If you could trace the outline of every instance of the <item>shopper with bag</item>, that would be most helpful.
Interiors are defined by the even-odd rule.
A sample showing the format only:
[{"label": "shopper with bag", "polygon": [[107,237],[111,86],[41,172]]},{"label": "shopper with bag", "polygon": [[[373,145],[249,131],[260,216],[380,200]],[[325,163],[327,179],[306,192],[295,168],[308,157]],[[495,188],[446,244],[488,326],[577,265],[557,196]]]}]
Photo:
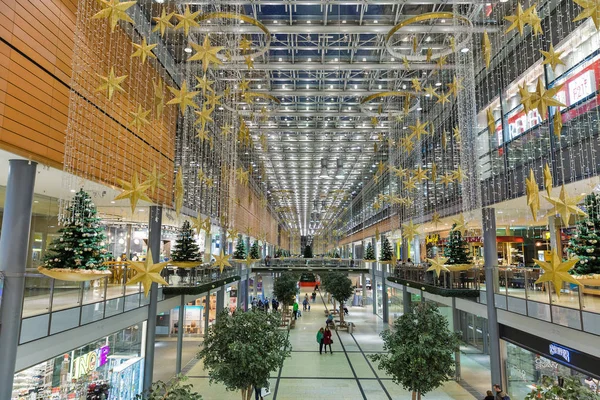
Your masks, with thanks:
[{"label": "shopper with bag", "polygon": [[321,327],[317,333],[316,338],[318,344],[319,342],[319,350],[320,354],[322,354],[323,344],[324,332],[324,328]]},{"label": "shopper with bag", "polygon": [[325,349],[325,354],[327,351],[327,345],[329,345],[329,349],[331,354],[332,354],[332,350],[331,345],[333,343],[331,330],[330,330],[328,326],[326,326],[323,336],[323,342]]}]

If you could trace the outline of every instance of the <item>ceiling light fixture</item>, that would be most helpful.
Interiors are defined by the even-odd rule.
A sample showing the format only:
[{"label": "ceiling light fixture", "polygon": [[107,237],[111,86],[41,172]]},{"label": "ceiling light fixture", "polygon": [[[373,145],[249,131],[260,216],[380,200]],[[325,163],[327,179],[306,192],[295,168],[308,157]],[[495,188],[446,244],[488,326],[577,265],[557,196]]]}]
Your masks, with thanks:
[{"label": "ceiling light fixture", "polygon": [[185,46],[184,51],[189,54],[190,53],[192,53],[192,48],[188,47],[186,47]]},{"label": "ceiling light fixture", "polygon": [[462,53],[466,53],[469,52],[469,48],[465,47],[466,48],[462,48],[461,51]]}]

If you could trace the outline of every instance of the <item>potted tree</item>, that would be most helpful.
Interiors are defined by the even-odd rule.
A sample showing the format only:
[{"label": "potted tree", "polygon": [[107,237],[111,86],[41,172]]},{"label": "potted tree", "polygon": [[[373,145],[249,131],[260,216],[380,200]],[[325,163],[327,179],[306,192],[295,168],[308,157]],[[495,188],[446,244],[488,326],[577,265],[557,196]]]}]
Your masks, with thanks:
[{"label": "potted tree", "polygon": [[367,245],[365,253],[364,260],[366,262],[372,262],[376,261],[376,260],[373,247],[370,241]]},{"label": "potted tree", "polygon": [[240,237],[238,237],[237,240],[236,248],[234,251],[233,255],[233,259],[238,260],[245,260],[247,255],[246,251],[246,247],[244,243],[244,240]]},{"label": "potted tree", "polygon": [[409,311],[394,321],[393,330],[385,330],[379,334],[383,339],[385,352],[368,356],[373,362],[379,362],[378,368],[384,370],[393,380],[397,384],[402,385],[404,389],[412,391],[412,400],[420,399],[424,395],[440,386],[444,382],[449,381],[454,373],[454,355],[459,349],[459,334],[449,331],[447,321],[434,304],[429,302],[420,302]]},{"label": "potted tree", "polygon": [[392,261],[393,257],[393,252],[392,247],[389,240],[385,236],[382,241],[381,255],[379,261],[385,264],[388,264]]},{"label": "potted tree", "polygon": [[183,376],[177,376],[176,378],[167,383],[160,381],[154,382],[149,391],[136,395],[135,399],[138,400],[202,400],[202,396],[193,390],[193,386],[189,384],[182,384],[183,381],[187,380],[187,377]]},{"label": "potted tree", "polygon": [[449,234],[448,240],[444,249],[444,257],[447,257],[446,264],[449,271],[457,271],[466,270],[472,268],[471,263],[472,259],[469,253],[469,246],[467,242],[463,237],[460,230],[456,229],[456,224],[453,224]]},{"label": "potted tree", "polygon": [[256,240],[251,247],[249,256],[253,261],[257,261],[261,259],[259,248],[258,240]]},{"label": "potted tree", "polygon": [[579,261],[572,270],[574,277],[579,280],[582,284],[592,286],[600,286],[600,194],[592,193],[585,197],[584,203],[587,217],[579,220],[576,224],[576,230],[569,242],[568,252],[570,256],[577,257]]},{"label": "potted tree", "polygon": [[298,279],[297,275],[291,272],[284,272],[281,276],[275,279],[273,287],[273,293],[277,300],[281,302],[283,307],[282,308],[284,316],[288,317],[288,307],[292,305],[296,295],[297,291],[297,285]]},{"label": "potted tree", "polygon": [[215,382],[223,384],[228,391],[240,391],[242,400],[250,400],[254,393],[254,388],[265,388],[269,386],[268,380],[271,373],[280,369],[284,361],[291,353],[291,347],[287,333],[279,328],[280,322],[279,314],[250,311],[246,312],[237,311],[231,315],[227,310],[220,312],[215,323],[209,330],[204,340],[203,347],[197,356],[203,362],[211,383]]},{"label": "potted tree", "polygon": [[[347,326],[344,320],[344,314],[343,309],[344,305],[354,294],[354,288],[351,280],[347,277],[345,273],[334,271],[326,274],[322,283],[322,285],[327,292],[331,293],[332,296],[339,304],[340,326],[343,327]],[[335,307],[335,300],[334,302],[334,309]]]},{"label": "potted tree", "polygon": [[179,230],[177,238],[171,254],[172,264],[181,268],[194,268],[202,263],[199,246],[194,239],[194,232],[189,221],[185,221]]},{"label": "potted tree", "polygon": [[531,390],[531,391],[525,398],[525,400],[537,400],[541,399],[546,400],[568,400],[572,399],[583,400],[600,400],[600,394],[594,392],[581,383],[580,379],[576,377],[562,377],[560,382],[555,381],[553,377],[543,376],[541,383]]}]

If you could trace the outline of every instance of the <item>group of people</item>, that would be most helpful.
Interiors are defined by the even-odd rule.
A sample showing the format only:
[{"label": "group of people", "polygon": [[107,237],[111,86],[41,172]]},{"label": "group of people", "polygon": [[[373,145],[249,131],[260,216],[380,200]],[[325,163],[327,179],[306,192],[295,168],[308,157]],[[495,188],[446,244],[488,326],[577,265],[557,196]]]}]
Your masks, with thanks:
[{"label": "group of people", "polygon": [[486,396],[483,400],[510,400],[510,398],[506,392],[502,390],[501,386],[498,384],[494,384],[493,387],[495,394],[490,390],[487,391]]},{"label": "group of people", "polygon": [[273,297],[270,303],[268,298],[263,299],[257,299],[256,297],[251,301],[252,308],[259,309],[257,310],[268,312],[271,303],[273,311],[274,312],[278,312],[279,302],[274,298]]},{"label": "group of people", "polygon": [[330,330],[328,325],[324,328],[321,327],[317,333],[316,337],[317,341],[319,344],[319,353],[322,354],[323,348],[324,346],[325,348],[325,353],[327,353],[327,346],[329,346],[330,354],[332,354],[332,350],[331,345],[333,343],[331,330]]}]

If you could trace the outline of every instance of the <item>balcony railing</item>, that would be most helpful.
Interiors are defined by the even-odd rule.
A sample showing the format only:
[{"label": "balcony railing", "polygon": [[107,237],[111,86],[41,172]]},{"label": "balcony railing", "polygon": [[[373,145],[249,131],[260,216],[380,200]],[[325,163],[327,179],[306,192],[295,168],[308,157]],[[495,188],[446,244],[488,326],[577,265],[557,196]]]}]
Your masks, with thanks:
[{"label": "balcony railing", "polygon": [[479,297],[479,291],[484,280],[484,274],[482,269],[475,267],[459,271],[441,271],[439,278],[434,271],[427,271],[430,265],[426,263],[413,265],[411,264],[398,264],[393,271],[393,275],[389,276],[390,280],[398,283],[402,283],[420,288],[428,292],[439,294],[443,296],[462,297]]}]

